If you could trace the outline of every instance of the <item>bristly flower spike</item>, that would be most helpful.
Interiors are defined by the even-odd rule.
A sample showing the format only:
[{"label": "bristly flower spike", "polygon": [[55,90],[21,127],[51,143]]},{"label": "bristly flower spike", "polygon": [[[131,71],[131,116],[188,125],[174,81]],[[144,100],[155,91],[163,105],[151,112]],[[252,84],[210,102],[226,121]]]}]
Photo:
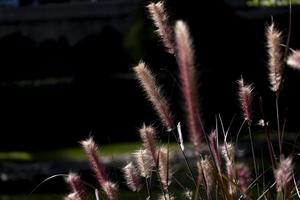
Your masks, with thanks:
[{"label": "bristly flower spike", "polygon": [[294,167],[292,158],[290,157],[284,158],[282,155],[279,163],[277,169],[274,170],[274,175],[277,187],[277,191],[279,192],[286,188],[286,187],[291,180],[293,175],[293,171]]},{"label": "bristly flower spike", "polygon": [[150,126],[146,126],[145,123],[142,128],[139,131],[140,136],[142,140],[144,148],[145,148],[150,155],[152,159],[152,162],[155,163],[157,162],[157,158],[156,141],[156,132],[154,128],[155,127]]},{"label": "bristly flower spike", "polygon": [[298,50],[296,51],[295,51],[288,57],[287,62],[288,66],[289,66],[294,69],[300,70],[300,51]]},{"label": "bristly flower spike", "polygon": [[275,28],[275,24],[273,23],[267,27],[266,34],[267,42],[268,54],[269,58],[268,60],[269,78],[271,86],[271,90],[276,93],[277,96],[280,91],[281,83],[282,83],[283,63],[283,54],[281,49],[282,37],[282,33]]},{"label": "bristly flower spike", "polygon": [[171,182],[171,178],[170,180],[171,175],[171,171],[172,170],[168,169],[168,150],[165,148],[163,147],[159,149],[158,156],[159,161],[158,164],[158,170],[160,178],[160,180],[162,184],[164,190],[167,191],[168,191],[168,187]]},{"label": "bristly flower spike", "polygon": [[147,150],[141,149],[134,153],[135,159],[140,175],[141,176],[145,178],[149,178],[151,173],[151,171],[155,163],[151,162],[153,161],[150,157],[149,152],[148,154]]},{"label": "bristly flower spike", "polygon": [[181,83],[182,97],[183,95],[185,114],[186,112],[186,118],[189,135],[190,140],[194,147],[196,155],[200,153],[202,140],[201,118],[199,112],[197,85],[196,71],[194,61],[194,54],[192,44],[192,42],[188,28],[185,22],[181,21],[177,21],[175,28],[176,53],[177,62],[178,62]]},{"label": "bristly flower spike", "polygon": [[160,118],[162,123],[168,131],[171,131],[173,127],[172,116],[171,118],[172,115],[170,111],[169,104],[165,97],[162,94],[161,89],[158,85],[155,77],[148,67],[146,65],[144,62],[140,62],[134,69],[136,75],[149,100],[152,104],[157,113]]},{"label": "bristly flower spike", "polygon": [[109,181],[104,170],[104,168],[97,155],[97,150],[98,148],[92,138],[87,139],[81,142],[83,148],[88,158],[90,166],[94,173],[100,186],[101,186],[106,195],[109,200],[117,200],[117,188],[115,184]]},{"label": "bristly flower spike", "polygon": [[212,151],[213,158],[214,160],[219,173],[221,172],[221,157],[217,141],[217,131],[215,130],[213,130],[210,134],[208,138],[211,151]]},{"label": "bristly flower spike", "polygon": [[125,176],[126,182],[128,186],[131,190],[135,192],[139,192],[140,191],[142,187],[139,174],[137,169],[131,161],[130,163],[126,165],[123,169],[124,174]]},{"label": "bristly flower spike", "polygon": [[238,93],[240,105],[243,115],[244,119],[248,124],[249,126],[252,122],[252,109],[253,91],[253,86],[248,84],[245,84],[243,78],[242,78],[238,81],[239,89]]},{"label": "bristly flower spike", "polygon": [[72,191],[72,193],[67,197],[66,198],[72,199],[72,198],[80,200],[86,200],[86,193],[84,189],[83,185],[80,178],[77,174],[73,173],[69,173],[66,179],[66,181],[69,185]]},{"label": "bristly flower spike", "polygon": [[168,16],[165,10],[165,7],[163,1],[160,1],[156,3],[150,3],[147,7],[149,11],[151,17],[157,29],[157,31],[156,31],[160,37],[168,53],[173,54],[175,53],[175,50],[173,42],[173,34],[172,29],[169,24],[168,20]]}]

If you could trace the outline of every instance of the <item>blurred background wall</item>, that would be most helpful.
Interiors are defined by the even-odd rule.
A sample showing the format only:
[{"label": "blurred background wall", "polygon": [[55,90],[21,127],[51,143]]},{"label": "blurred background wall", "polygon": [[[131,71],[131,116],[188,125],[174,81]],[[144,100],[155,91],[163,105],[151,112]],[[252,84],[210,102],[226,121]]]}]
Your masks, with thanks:
[{"label": "blurred background wall", "polygon": [[[109,143],[134,140],[138,138],[135,130],[144,123],[153,123],[159,128],[159,123],[151,107],[144,98],[132,73],[132,68],[142,57],[157,74],[160,82],[164,84],[168,95],[172,100],[172,105],[178,121],[183,121],[176,75],[177,69],[174,58],[166,53],[153,31],[154,29],[145,9],[148,1],[134,0],[0,0],[0,150],[37,150],[78,145],[78,141],[92,134],[101,143]],[[271,15],[279,27],[286,35],[288,28],[288,7],[284,5],[263,5],[258,1],[214,0],[216,1],[167,0],[166,4],[169,11],[172,25],[178,18],[188,22],[193,37],[199,70],[199,89],[202,113],[207,131],[214,127],[216,114],[221,113],[226,124],[237,114],[236,123],[240,122],[236,94],[236,81],[242,74],[246,81],[254,82],[257,96],[266,100],[265,106],[269,119],[273,117],[273,104],[269,102],[272,95],[268,87],[264,33],[266,24],[271,23]],[[290,131],[297,131],[297,116],[300,110],[297,105],[300,100],[297,93],[300,78],[299,73],[287,70],[288,78],[285,83],[285,91],[282,96],[282,111],[286,114]],[[292,38],[291,43],[293,48],[299,48],[299,6],[293,4]],[[256,121],[260,119],[258,102],[255,102],[257,111]]]}]

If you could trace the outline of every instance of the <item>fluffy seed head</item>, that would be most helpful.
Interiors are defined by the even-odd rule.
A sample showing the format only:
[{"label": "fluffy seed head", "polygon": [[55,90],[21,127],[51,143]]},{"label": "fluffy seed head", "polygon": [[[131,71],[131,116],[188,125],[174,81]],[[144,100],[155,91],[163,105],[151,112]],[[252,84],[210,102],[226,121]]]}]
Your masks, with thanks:
[{"label": "fluffy seed head", "polygon": [[165,191],[167,191],[168,187],[171,182],[170,180],[171,174],[170,169],[168,169],[168,152],[166,148],[160,148],[159,153],[158,151],[159,161],[158,166],[160,179],[162,184]]},{"label": "fluffy seed head", "polygon": [[73,192],[71,196],[75,196],[80,200],[85,200],[86,198],[86,194],[81,181],[79,176],[77,174],[73,173],[69,173],[68,178],[67,176],[66,181],[69,185],[72,191]]},{"label": "fluffy seed head", "polygon": [[250,125],[252,121],[252,103],[253,95],[252,93],[253,89],[252,85],[245,84],[243,78],[242,78],[238,81],[239,89],[238,94],[239,98],[240,106],[243,114],[244,120],[248,122],[248,125]]},{"label": "fluffy seed head", "polygon": [[300,70],[300,51],[298,50],[294,52],[288,57],[287,62],[287,64],[292,68],[299,70]]},{"label": "fluffy seed head", "polygon": [[92,138],[90,138],[86,140],[81,142],[83,148],[88,158],[90,166],[94,173],[100,186],[101,186],[106,195],[108,199],[109,200],[117,200],[117,189],[116,185],[109,181],[107,177],[103,166],[100,160],[97,155],[97,150],[98,148]]},{"label": "fluffy seed head", "polygon": [[221,168],[221,158],[218,146],[217,139],[217,134],[216,130],[213,130],[209,136],[208,138],[210,147],[213,155],[213,158],[217,166],[216,166],[219,172],[220,172]]},{"label": "fluffy seed head", "polygon": [[193,191],[189,189],[186,189],[184,193],[185,198],[188,200],[192,200],[193,196]]},{"label": "fluffy seed head", "polygon": [[222,147],[222,154],[227,164],[228,163],[233,163],[235,158],[235,149],[234,144],[230,143],[225,143]]},{"label": "fluffy seed head", "polygon": [[101,187],[103,187],[103,186],[108,180],[107,176],[106,176],[104,168],[99,158],[98,159],[97,151],[98,147],[97,146],[93,140],[93,138],[90,138],[81,142],[83,148],[88,158],[90,166],[94,173]]},{"label": "fluffy seed head", "polygon": [[134,154],[137,165],[139,170],[140,176],[147,178],[149,178],[151,173],[151,171],[155,163],[153,163],[151,158],[150,157],[148,152],[146,151],[148,150],[141,149],[134,153]]},{"label": "fluffy seed head", "polygon": [[282,80],[283,64],[283,56],[280,45],[282,42],[282,33],[277,30],[274,23],[271,24],[271,25],[267,27],[266,34],[267,42],[268,54],[269,58],[268,60],[269,78],[271,86],[271,90],[274,92],[278,93],[281,85]]},{"label": "fluffy seed head", "polygon": [[155,163],[157,162],[156,142],[155,136],[156,138],[156,132],[154,128],[155,127],[150,126],[146,126],[145,123],[142,128],[139,131],[140,136],[142,140],[144,148],[150,153],[150,157],[152,158],[152,162]]},{"label": "fluffy seed head", "polygon": [[184,102],[184,107],[186,115],[187,127],[188,127],[189,135],[190,140],[194,147],[196,155],[197,153],[198,155],[201,149],[202,135],[201,123],[200,125],[201,118],[199,112],[197,85],[196,72],[194,61],[194,54],[192,45],[192,41],[189,33],[188,26],[182,21],[177,21],[175,28],[176,50],[176,56],[179,68],[180,77],[182,94]]},{"label": "fluffy seed head", "polygon": [[251,172],[248,166],[243,163],[236,163],[235,167],[238,181],[238,184],[239,188],[242,193],[245,193],[251,182]]},{"label": "fluffy seed head", "polygon": [[293,162],[291,157],[289,157],[285,158],[281,157],[278,167],[274,171],[274,175],[277,187],[277,191],[279,192],[283,190],[288,184],[291,180],[293,175],[293,169],[294,167]]},{"label": "fluffy seed head", "polygon": [[107,181],[103,186],[103,190],[107,196],[108,200],[116,200],[118,199],[118,195],[117,192],[118,188],[117,188],[116,184],[109,181]]},{"label": "fluffy seed head", "polygon": [[157,113],[160,118],[162,123],[166,128],[169,131],[171,131],[173,126],[172,117],[170,110],[168,101],[166,99],[162,94],[160,87],[157,84],[157,82],[154,76],[147,66],[146,66],[144,62],[140,62],[134,69],[136,75],[139,81],[149,100],[152,104]]},{"label": "fluffy seed head", "polygon": [[236,194],[237,190],[236,191],[236,186],[233,184],[236,183],[236,172],[234,163],[235,157],[235,148],[233,144],[231,143],[225,143],[223,147],[222,148],[222,154],[225,160],[227,175],[227,176],[230,181],[229,180],[228,185],[229,189],[228,190],[230,194]]},{"label": "fluffy seed head", "polygon": [[174,196],[173,196],[170,194],[166,194],[164,195],[160,195],[158,199],[159,200],[174,200],[175,199]]},{"label": "fluffy seed head", "polygon": [[142,184],[141,186],[140,178],[138,172],[136,168],[132,162],[128,163],[123,169],[124,174],[125,176],[126,182],[128,186],[132,191],[136,192],[140,191]]},{"label": "fluffy seed head", "polygon": [[203,170],[201,164],[201,163],[199,160],[197,163],[197,167],[198,179],[198,183],[203,184],[204,184]]},{"label": "fluffy seed head", "polygon": [[80,200],[80,198],[77,193],[70,193],[68,196],[64,197],[64,200]]},{"label": "fluffy seed head", "polygon": [[172,29],[170,27],[168,21],[168,16],[165,10],[165,7],[163,2],[161,0],[160,2],[154,3],[150,3],[147,7],[149,11],[151,17],[157,29],[157,31],[156,31],[160,37],[168,53],[173,54],[175,53],[175,50],[172,39],[173,37]]},{"label": "fluffy seed head", "polygon": [[207,156],[203,159],[201,159],[200,163],[202,170],[202,171],[204,178],[205,184],[207,188],[207,192],[209,195],[212,191],[214,187],[215,183],[214,171],[212,170],[214,169],[212,165],[210,160],[209,160]]}]

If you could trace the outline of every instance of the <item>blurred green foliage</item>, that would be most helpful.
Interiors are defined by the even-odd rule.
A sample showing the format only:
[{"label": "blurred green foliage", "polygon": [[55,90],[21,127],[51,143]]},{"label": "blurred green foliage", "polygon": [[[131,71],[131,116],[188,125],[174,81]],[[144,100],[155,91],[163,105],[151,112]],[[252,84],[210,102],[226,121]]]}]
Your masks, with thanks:
[{"label": "blurred green foliage", "polygon": [[[55,150],[51,151],[39,152],[0,152],[0,161],[10,160],[13,161],[47,161],[52,160],[50,161],[69,160],[75,160],[79,161],[82,160],[86,160],[86,157],[83,151],[80,147],[76,148],[71,148]],[[140,148],[141,148],[141,143],[136,142],[138,143],[123,143],[107,145],[100,145],[99,148],[99,155],[104,156],[118,156],[132,153]],[[171,146],[172,149],[176,149],[178,144],[172,143]]]},{"label": "blurred green foliage", "polygon": [[274,7],[287,6],[291,3],[289,2],[291,1],[292,6],[293,5],[300,5],[300,0],[254,0],[248,0],[247,3],[248,6],[253,7]]}]

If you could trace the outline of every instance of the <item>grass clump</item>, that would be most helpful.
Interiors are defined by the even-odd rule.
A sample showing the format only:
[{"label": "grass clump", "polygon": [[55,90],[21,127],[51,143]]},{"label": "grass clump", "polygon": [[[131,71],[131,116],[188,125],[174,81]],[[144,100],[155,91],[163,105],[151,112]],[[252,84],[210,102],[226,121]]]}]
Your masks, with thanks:
[{"label": "grass clump", "polygon": [[[273,22],[266,27],[266,38],[267,42],[269,86],[274,95],[274,108],[276,112],[276,127],[271,127],[263,114],[258,122],[254,121],[253,114],[254,84],[245,82],[243,78],[237,81],[237,97],[240,103],[242,122],[236,138],[229,136],[230,131],[225,129],[221,119],[216,119],[216,125],[215,130],[208,134],[202,122],[202,117],[200,111],[201,105],[198,100],[198,82],[193,43],[187,23],[181,20],[176,21],[174,27],[169,20],[163,2],[149,4],[148,8],[162,42],[167,52],[174,56],[178,66],[181,93],[185,115],[185,124],[192,151],[187,150],[182,139],[182,134],[186,131],[181,129],[181,123],[176,121],[176,117],[172,113],[171,104],[150,68],[142,61],[133,69],[147,98],[151,103],[159,118],[164,129],[159,133],[152,125],[143,125],[139,132],[143,144],[142,148],[135,151],[133,159],[123,169],[128,187],[139,196],[139,192],[144,186],[147,196],[142,198],[151,200],[158,199],[167,200],[181,198],[193,200],[204,199],[284,199],[292,199],[300,197],[297,178],[294,171],[296,153],[285,154],[283,143],[284,135],[284,126],[279,113],[279,100],[283,85],[285,67],[290,65],[295,69],[300,69],[300,53],[294,50],[290,51],[287,45],[283,45],[282,33],[278,30]],[[119,199],[117,183],[109,177],[100,160],[96,145],[91,137],[81,143],[90,163],[93,172],[98,183],[96,187],[96,199],[102,199],[115,200]],[[67,200],[88,200],[83,183],[78,175],[71,173],[66,180],[71,187],[71,193],[64,198]],[[258,159],[253,138],[252,127],[257,124],[261,126],[263,138],[266,142],[268,151],[263,153],[268,158],[262,162]],[[177,178],[176,165],[173,160],[172,150],[170,144],[171,139],[177,141],[185,171],[181,176],[185,176],[191,183],[187,184]],[[238,154],[239,150],[237,144],[233,141],[238,141],[238,137],[242,130],[249,134],[248,141],[252,159],[241,160]],[[160,134],[164,134],[167,139],[165,146],[160,146],[158,140]],[[273,142],[274,135],[272,130],[276,130],[277,143]],[[181,189],[180,195],[174,185]]]}]

